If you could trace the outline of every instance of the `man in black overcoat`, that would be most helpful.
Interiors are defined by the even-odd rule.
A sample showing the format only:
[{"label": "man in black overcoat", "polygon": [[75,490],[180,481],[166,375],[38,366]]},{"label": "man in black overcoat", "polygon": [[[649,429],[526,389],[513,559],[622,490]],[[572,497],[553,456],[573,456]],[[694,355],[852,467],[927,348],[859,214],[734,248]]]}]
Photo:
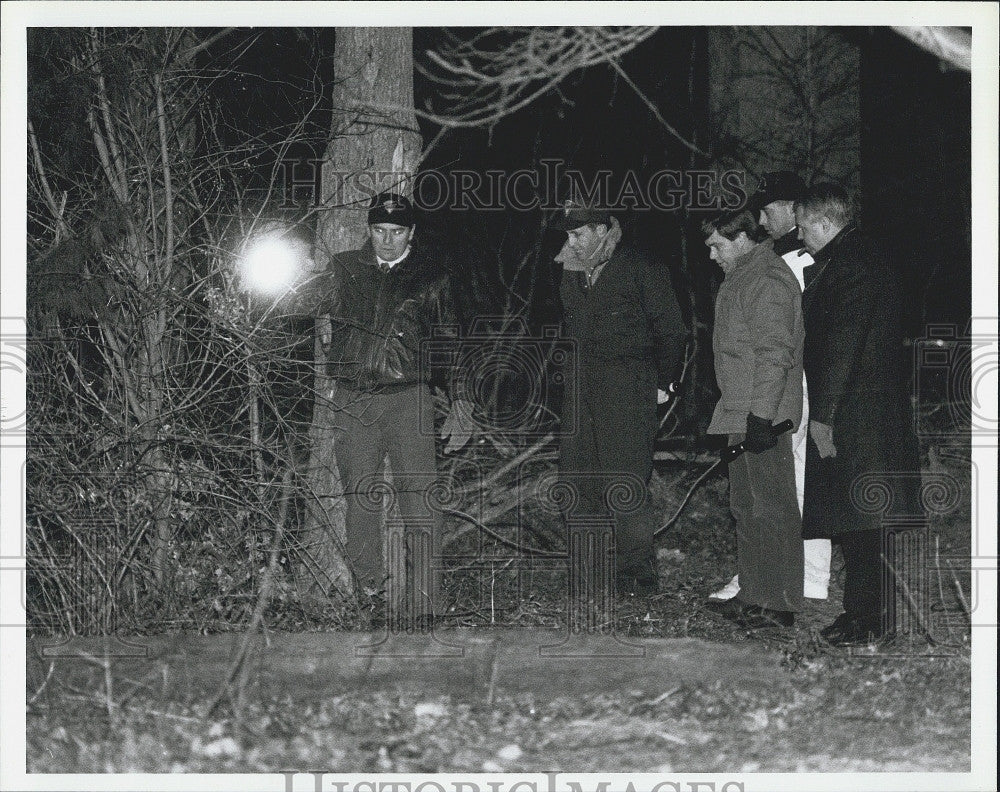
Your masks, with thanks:
[{"label": "man in black overcoat", "polygon": [[[552,225],[569,236],[556,260],[563,268],[560,290],[564,334],[576,344],[578,366],[566,376],[560,449],[560,475],[577,490],[576,516],[586,523],[589,516],[609,515],[613,523],[618,592],[650,594],[658,590],[653,544],[653,514],[638,503],[647,498],[646,487],[652,471],[653,447],[657,429],[657,403],[667,401],[667,390],[682,360],[687,333],[665,264],[619,243],[622,233],[617,220],[608,211],[568,203]],[[620,499],[635,501],[626,506]]]},{"label": "man in black overcoat", "polygon": [[803,313],[805,328],[804,368],[809,385],[810,435],[807,456],[803,524],[803,538],[832,538],[840,543],[845,563],[844,613],[820,633],[834,646],[867,643],[885,638],[894,625],[895,580],[898,574],[891,551],[900,531],[922,527],[918,449],[913,429],[910,395],[910,374],[903,348],[900,288],[895,275],[873,243],[862,236],[854,222],[853,205],[846,191],[836,185],[817,183],[794,203],[800,240],[816,261],[804,271]]}]

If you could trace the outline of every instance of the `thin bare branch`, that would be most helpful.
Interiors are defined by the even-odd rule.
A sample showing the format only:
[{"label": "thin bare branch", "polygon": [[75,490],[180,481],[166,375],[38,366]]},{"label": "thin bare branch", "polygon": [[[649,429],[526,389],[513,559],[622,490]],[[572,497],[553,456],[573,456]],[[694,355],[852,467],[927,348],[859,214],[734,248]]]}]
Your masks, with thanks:
[{"label": "thin bare branch", "polygon": [[175,65],[179,65],[190,60],[199,53],[205,50],[221,39],[231,34],[236,28],[231,27],[222,29],[217,33],[202,41],[180,52],[175,60]]},{"label": "thin bare branch", "polygon": [[174,238],[173,205],[173,187],[166,124],[166,116],[163,93],[163,78],[162,73],[157,73],[154,78],[154,85],[157,114],[157,119],[164,185],[165,233],[165,248],[163,258],[163,283],[169,283],[173,266]]},{"label": "thin bare branch", "polygon": [[654,34],[657,27],[591,27],[587,28],[491,28],[467,40],[461,40],[452,35],[438,50],[425,52],[429,64],[415,64],[417,70],[437,84],[449,107],[436,112],[430,108],[417,110],[420,116],[446,127],[494,126],[501,119],[525,107],[551,91],[574,72],[620,58]]}]

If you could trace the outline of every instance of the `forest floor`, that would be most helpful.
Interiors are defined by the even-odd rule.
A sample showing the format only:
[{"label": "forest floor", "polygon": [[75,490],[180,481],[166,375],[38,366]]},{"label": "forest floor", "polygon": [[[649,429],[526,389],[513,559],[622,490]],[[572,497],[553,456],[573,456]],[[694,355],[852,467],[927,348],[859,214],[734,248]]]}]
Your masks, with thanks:
[{"label": "forest floor", "polygon": [[[209,711],[242,633],[178,633],[134,638],[146,656],[102,661],[100,639],[79,639],[42,657],[43,638],[30,639],[27,662],[27,767],[29,772],[272,772],[322,769],[335,773],[526,772],[723,772],[970,771],[969,573],[960,571],[971,549],[967,461],[931,457],[924,474],[947,471],[965,487],[959,504],[931,515],[928,603],[913,633],[884,646],[844,650],[825,646],[817,634],[840,610],[842,563],[834,551],[834,581],[827,602],[810,601],[793,628],[749,634],[705,609],[705,596],[735,571],[734,542],[726,501],[727,483],[721,472],[706,479],[660,544],[661,591],[653,597],[628,597],[616,603],[616,637],[595,637],[560,647],[564,604],[542,572],[495,565],[470,607],[467,582],[456,574],[449,583],[455,614],[430,636],[362,633],[363,622],[332,624],[315,614],[281,612],[268,620],[276,629],[255,643],[237,695]],[[664,516],[671,515],[690,479],[662,465],[651,490]]]}]

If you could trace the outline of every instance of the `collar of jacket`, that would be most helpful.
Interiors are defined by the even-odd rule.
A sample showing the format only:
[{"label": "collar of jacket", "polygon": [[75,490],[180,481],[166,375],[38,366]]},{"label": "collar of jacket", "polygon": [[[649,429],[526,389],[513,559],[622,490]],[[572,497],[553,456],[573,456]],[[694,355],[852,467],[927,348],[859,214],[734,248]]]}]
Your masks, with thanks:
[{"label": "collar of jacket", "polygon": [[758,243],[746,253],[736,259],[736,265],[730,273],[726,274],[725,279],[730,281],[741,276],[744,273],[752,269],[754,264],[761,260],[768,254],[774,254],[772,239],[767,239]]},{"label": "collar of jacket", "polygon": [[[379,259],[369,238],[364,244],[360,251],[364,258],[364,261],[375,269],[382,270],[382,263]],[[415,252],[412,245],[407,248],[407,252],[399,259],[391,264],[393,269],[411,258]]]},{"label": "collar of jacket", "polygon": [[798,230],[797,226],[793,226],[793,228],[774,242],[773,248],[776,255],[781,256],[793,251],[804,249],[801,241],[797,237]]},{"label": "collar of jacket", "polygon": [[605,237],[588,258],[580,258],[570,247],[568,238],[554,260],[562,265],[563,270],[577,271],[586,273],[588,283],[592,284],[601,269],[613,256],[622,238],[622,230],[616,217],[612,217]]},{"label": "collar of jacket", "polygon": [[845,238],[857,230],[857,226],[852,222],[842,229],[822,248],[813,256],[814,260],[817,264],[825,264],[829,262]]},{"label": "collar of jacket", "polygon": [[391,270],[408,258],[412,251],[412,247],[408,245],[403,254],[396,259],[391,261],[386,261],[376,256],[376,263],[382,271],[387,271],[386,267]]}]

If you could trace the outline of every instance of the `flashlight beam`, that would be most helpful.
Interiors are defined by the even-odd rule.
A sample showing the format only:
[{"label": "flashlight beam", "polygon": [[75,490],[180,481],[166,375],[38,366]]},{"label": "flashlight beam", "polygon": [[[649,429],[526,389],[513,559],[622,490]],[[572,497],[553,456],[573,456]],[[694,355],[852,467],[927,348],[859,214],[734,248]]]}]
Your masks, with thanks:
[{"label": "flashlight beam", "polygon": [[242,277],[246,286],[252,290],[267,294],[278,294],[290,288],[298,280],[302,267],[301,256],[292,243],[279,237],[269,236],[252,243],[243,256],[241,262]]}]

